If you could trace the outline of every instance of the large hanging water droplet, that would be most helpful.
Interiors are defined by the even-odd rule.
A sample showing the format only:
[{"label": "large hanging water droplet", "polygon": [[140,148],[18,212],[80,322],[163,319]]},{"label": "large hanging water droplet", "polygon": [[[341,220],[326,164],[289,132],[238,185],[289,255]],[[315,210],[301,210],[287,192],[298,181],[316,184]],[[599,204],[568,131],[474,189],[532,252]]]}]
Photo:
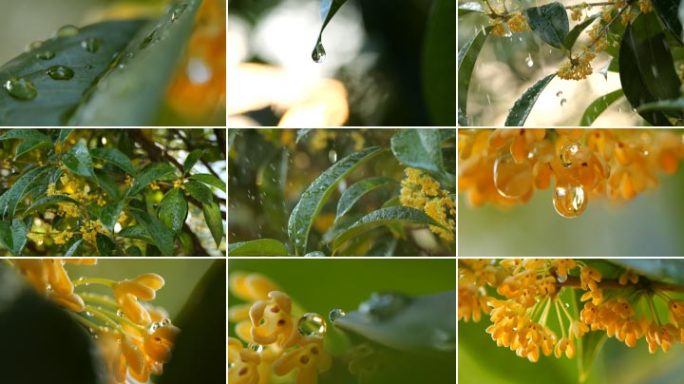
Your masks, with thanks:
[{"label": "large hanging water droplet", "polygon": [[511,154],[506,154],[497,158],[494,163],[493,174],[494,183],[498,193],[504,197],[512,199],[517,199],[522,197],[529,193],[532,189],[534,184],[534,177],[530,163],[526,162],[516,163]]},{"label": "large hanging water droplet", "polygon": [[70,68],[65,66],[59,65],[48,68],[47,73],[52,79],[57,80],[70,80],[74,75],[74,71]]},{"label": "large hanging water droplet", "polygon": [[322,42],[319,41],[312,52],[312,60],[317,63],[321,63],[325,60],[326,56],[326,52],[322,43]]},{"label": "large hanging water droplet", "polygon": [[305,313],[298,321],[297,328],[299,333],[303,336],[321,336],[325,335],[327,327],[324,319],[321,315],[314,313]]},{"label": "large hanging water droplet", "polygon": [[346,312],[343,310],[339,308],[333,308],[329,313],[329,320],[333,323],[337,320],[341,318],[346,316]]},{"label": "large hanging water droplet", "polygon": [[10,78],[3,84],[3,88],[13,97],[19,100],[32,100],[39,94],[34,84],[29,80],[22,78]]},{"label": "large hanging water droplet", "polygon": [[588,203],[588,197],[582,185],[562,185],[556,187],[554,191],[553,200],[554,207],[558,214],[566,218],[575,218],[583,213]]},{"label": "large hanging water droplet", "polygon": [[568,168],[574,165],[582,163],[588,161],[590,154],[587,148],[577,143],[570,143],[560,149],[559,156],[561,163],[564,167]]},{"label": "large hanging water droplet", "polygon": [[400,311],[411,302],[411,298],[402,294],[394,293],[373,293],[370,298],[370,299],[360,304],[358,309],[360,313],[381,320],[392,316]]},{"label": "large hanging water droplet", "polygon": [[58,29],[57,33],[55,34],[59,37],[69,37],[78,35],[80,31],[79,28],[73,25],[65,25]]},{"label": "large hanging water droplet", "polygon": [[96,53],[99,49],[101,45],[101,40],[98,38],[92,37],[81,41],[81,47],[85,50],[91,53]]},{"label": "large hanging water droplet", "polygon": [[50,60],[54,58],[55,57],[55,53],[53,51],[47,50],[42,50],[44,51],[37,52],[35,56],[37,59],[42,60]]}]

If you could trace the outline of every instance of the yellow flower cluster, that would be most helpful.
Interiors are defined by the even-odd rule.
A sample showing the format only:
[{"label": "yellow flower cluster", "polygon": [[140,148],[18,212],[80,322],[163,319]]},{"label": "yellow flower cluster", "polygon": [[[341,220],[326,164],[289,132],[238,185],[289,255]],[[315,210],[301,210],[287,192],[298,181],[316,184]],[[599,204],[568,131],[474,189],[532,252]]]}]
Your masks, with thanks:
[{"label": "yellow flower cluster", "polygon": [[331,356],[323,349],[323,338],[325,334],[325,321],[317,314],[293,315],[294,310],[292,302],[288,295],[278,290],[278,287],[267,278],[259,274],[232,273],[229,280],[229,292],[248,303],[229,307],[228,320],[237,323],[234,329],[239,338],[228,338],[228,381],[233,384],[269,384],[273,375],[280,377],[291,375],[291,382],[298,384],[315,384],[319,374],[330,369],[332,362]]},{"label": "yellow flower cluster", "polygon": [[569,129],[509,129],[481,130],[459,130],[459,190],[467,194],[467,199],[472,206],[479,206],[488,202],[503,206],[527,202],[533,195],[536,189],[547,189],[555,179],[553,201],[555,209],[561,216],[570,218],[580,215],[585,209],[591,197],[604,196],[613,201],[626,201],[649,189],[656,187],[658,172],[675,173],[684,154],[684,143],[682,134],[667,130]]},{"label": "yellow flower cluster", "polygon": [[85,220],[79,229],[85,241],[92,244],[96,244],[97,233],[105,234],[109,234],[109,232],[99,220]]},{"label": "yellow flower cluster", "polygon": [[[679,287],[642,278],[633,271],[626,270],[616,279],[607,279],[596,269],[579,260],[567,259],[507,259],[499,261],[491,260],[461,259],[458,271],[459,283],[458,320],[479,321],[483,313],[488,315],[492,324],[485,330],[498,345],[515,351],[518,356],[536,363],[541,355],[574,358],[577,349],[576,342],[590,331],[600,331],[623,342],[630,347],[635,347],[640,338],[645,338],[652,354],[659,348],[666,352],[674,341],[684,342],[684,301],[671,298],[667,292],[680,291]],[[567,290],[577,290],[582,293],[581,301],[585,303],[578,315],[571,314],[572,295],[566,296]],[[663,324],[656,311],[656,300],[661,300],[668,308],[670,323]],[[556,315],[554,320],[548,317],[553,311]],[[640,312],[636,308],[647,308]]]},{"label": "yellow flower cluster", "polygon": [[[173,325],[163,309],[141,304],[138,300],[149,301],[154,300],[157,291],[164,286],[164,278],[154,273],[144,274],[129,280],[115,281],[107,279],[82,277],[72,282],[65,268],[65,264],[93,265],[97,263],[97,259],[15,259],[10,262],[39,293],[46,295],[49,299],[73,313],[75,319],[83,324],[95,338],[104,359],[108,372],[107,382],[113,384],[128,383],[127,376],[134,378],[138,382],[148,382],[151,374],[160,374],[163,368],[163,364],[169,360],[172,347],[179,329]],[[88,292],[81,289],[92,284],[104,286],[112,290],[113,296],[103,295]]]},{"label": "yellow flower cluster", "polygon": [[400,201],[402,205],[422,210],[430,217],[445,228],[434,226],[430,226],[431,231],[447,241],[452,241],[454,238],[456,209],[455,202],[450,196],[448,191],[441,189],[439,182],[420,170],[412,168],[406,168],[405,173],[406,177],[401,181]]},{"label": "yellow flower cluster", "polygon": [[505,36],[511,33],[525,32],[530,31],[530,28],[526,17],[519,11],[508,12],[503,1],[500,7],[493,5],[488,2],[485,2],[489,9],[487,14],[489,18],[489,22],[492,27],[491,33],[496,36]]},{"label": "yellow flower cluster", "polygon": [[591,62],[596,56],[594,52],[585,49],[585,50],[575,57],[571,57],[568,61],[562,64],[558,71],[558,76],[563,79],[570,80],[580,80],[585,78],[592,74],[593,70]]}]

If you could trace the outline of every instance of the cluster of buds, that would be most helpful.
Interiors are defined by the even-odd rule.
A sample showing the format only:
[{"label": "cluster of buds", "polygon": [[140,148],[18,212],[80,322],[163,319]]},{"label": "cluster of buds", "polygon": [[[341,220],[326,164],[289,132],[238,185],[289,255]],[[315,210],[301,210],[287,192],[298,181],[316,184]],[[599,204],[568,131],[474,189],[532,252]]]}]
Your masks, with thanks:
[{"label": "cluster of buds", "polygon": [[418,209],[423,211],[430,217],[442,226],[430,226],[430,230],[446,241],[453,241],[455,230],[456,208],[455,202],[447,190],[442,189],[440,183],[422,171],[414,168],[406,168],[405,173],[406,177],[401,181],[400,201],[402,205]]},{"label": "cluster of buds", "polygon": [[[479,322],[484,312],[492,323],[486,331],[499,346],[506,347],[532,362],[538,361],[541,355],[572,358],[576,355],[577,347],[576,341],[591,331],[605,332],[608,337],[614,337],[630,347],[636,347],[638,339],[645,338],[650,352],[654,353],[660,348],[666,352],[675,341],[684,343],[684,301],[672,298],[670,293],[682,291],[681,287],[649,280],[630,270],[623,270],[613,278],[607,279],[595,268],[580,260],[566,259],[508,259],[500,261],[488,260],[462,259],[459,263],[458,320]],[[582,309],[573,314],[571,303],[575,289],[581,295]],[[667,306],[670,322],[665,322],[660,318],[656,309],[658,305]]]},{"label": "cluster of buds", "polygon": [[230,322],[235,322],[235,333],[239,338],[228,338],[228,382],[239,384],[269,383],[273,375],[280,377],[293,375],[292,382],[298,384],[316,384],[319,374],[330,369],[332,362],[331,356],[324,350],[323,341],[326,330],[325,320],[319,315],[311,313],[295,316],[292,302],[289,296],[278,289],[276,285],[260,274],[251,274],[233,273],[229,280],[230,292],[247,303],[229,307],[228,317]]},{"label": "cluster of buds", "polygon": [[684,143],[682,134],[667,130],[561,129],[499,129],[495,130],[459,130],[459,190],[467,194],[467,199],[473,207],[489,202],[502,206],[507,206],[527,202],[533,195],[535,190],[547,189],[555,179],[553,198],[554,207],[561,216],[571,218],[580,215],[586,208],[590,198],[603,196],[613,201],[627,201],[658,184],[657,176],[659,172],[671,174],[677,171],[679,163],[684,156]]},{"label": "cluster of buds", "polygon": [[[158,375],[162,373],[164,363],[169,360],[172,347],[179,329],[172,325],[165,310],[139,302],[155,300],[156,291],[163,287],[164,281],[161,276],[151,273],[141,275],[133,279],[118,281],[100,278],[80,277],[72,282],[65,268],[65,264],[93,265],[97,263],[96,259],[75,259],[13,259],[11,263],[37,291],[71,312],[75,319],[84,325],[96,340],[108,371],[108,382],[112,384],[123,384],[131,382],[130,378],[142,383],[147,382],[152,374]],[[87,292],[83,288],[91,285],[99,285],[111,289],[112,295],[103,295]]]}]

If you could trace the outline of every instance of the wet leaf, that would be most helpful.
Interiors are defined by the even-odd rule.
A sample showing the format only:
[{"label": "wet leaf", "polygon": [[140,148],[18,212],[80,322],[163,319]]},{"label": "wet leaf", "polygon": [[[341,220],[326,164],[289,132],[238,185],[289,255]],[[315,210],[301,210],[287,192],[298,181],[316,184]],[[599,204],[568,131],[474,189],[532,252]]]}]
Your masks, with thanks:
[{"label": "wet leaf", "polygon": [[183,169],[185,174],[189,173],[190,171],[193,167],[201,158],[204,154],[206,150],[200,149],[196,149],[191,152],[186,158],[183,164]]},{"label": "wet leaf", "polygon": [[203,212],[205,220],[215,242],[217,247],[219,247],[223,238],[224,232],[224,225],[222,220],[221,211],[219,205],[212,201],[212,202],[203,204]]},{"label": "wet leaf", "polygon": [[76,256],[79,248],[83,241],[83,240],[84,239],[80,238],[74,241],[74,242],[70,244],[66,251],[64,255],[65,256],[69,257],[70,256]]},{"label": "wet leaf", "polygon": [[93,176],[93,166],[91,157],[88,149],[84,141],[80,141],[75,145],[66,153],[62,157],[62,163],[72,172],[80,176],[89,177]]},{"label": "wet leaf", "polygon": [[[141,210],[133,209],[130,212],[136,220],[145,230],[152,241],[151,241],[161,252],[163,256],[173,256],[175,247],[174,238],[174,234],[160,221],[156,218]],[[118,235],[129,237],[133,237],[122,234],[123,230]]]},{"label": "wet leaf", "polygon": [[394,184],[396,180],[386,177],[372,177],[357,182],[345,190],[342,194],[338,202],[337,209],[336,220],[347,213],[354,205],[355,203],[365,195],[377,189],[390,184]]},{"label": "wet leaf", "polygon": [[295,247],[295,251],[297,255],[302,255],[307,253],[308,236],[313,222],[315,218],[339,182],[360,165],[372,158],[383,152],[379,147],[370,147],[358,152],[356,152],[340,160],[325,171],[315,180],[311,184],[302,194],[300,199],[291,213],[288,223],[288,234]]},{"label": "wet leaf", "polygon": [[395,224],[405,225],[412,224],[441,226],[422,211],[412,208],[400,206],[392,207],[382,208],[372,212],[363,217],[347,228],[336,237],[333,242],[332,248],[336,249],[345,242],[361,234],[369,231],[374,228]]},{"label": "wet leaf", "polygon": [[602,15],[598,14],[595,14],[588,17],[583,21],[573,27],[567,34],[563,40],[563,46],[569,50],[571,50],[574,45],[576,41],[584,30]]},{"label": "wet leaf", "polygon": [[176,233],[182,228],[188,213],[188,204],[182,191],[177,188],[173,188],[166,193],[160,204],[159,213],[158,212],[160,221],[175,233]]},{"label": "wet leaf", "polygon": [[325,57],[326,53],[323,47],[322,39],[322,35],[325,29],[334,16],[337,12],[347,0],[322,0],[320,9],[322,24],[314,49],[312,53],[312,57],[314,61],[318,62],[322,61]]},{"label": "wet leaf", "polygon": [[116,245],[112,239],[104,234],[98,233],[96,237],[96,245],[100,256],[114,256],[117,254],[116,249]]},{"label": "wet leaf", "polygon": [[27,171],[15,181],[13,185],[3,194],[0,197],[0,217],[6,217],[13,218],[17,205],[24,197],[29,185],[36,180],[49,169],[46,167],[38,167]]},{"label": "wet leaf", "polygon": [[89,93],[87,100],[82,103],[71,118],[68,125],[113,126],[133,126],[150,125],[155,122],[166,95],[167,84],[175,70],[194,25],[196,11],[202,0],[184,0],[173,3],[166,14],[156,21],[150,23],[141,29],[122,52],[116,65],[102,77]]},{"label": "wet leaf", "polygon": [[0,221],[0,245],[10,251],[15,256],[20,256],[27,241],[27,226],[22,220],[14,219],[11,224],[6,222]]},{"label": "wet leaf", "polygon": [[39,199],[29,206],[24,212],[24,216],[27,216],[36,211],[44,208],[48,206],[52,206],[56,205],[60,202],[66,202],[74,204],[79,207],[80,203],[66,195],[54,195],[52,196],[45,196]]},{"label": "wet leaf", "polygon": [[165,163],[155,163],[144,168],[138,175],[129,191],[129,195],[135,195],[141,191],[152,182],[169,176],[175,175],[175,169],[172,165]]},{"label": "wet leaf", "polygon": [[458,105],[459,125],[469,125],[467,121],[467,107],[468,93],[472,75],[476,61],[485,42],[488,35],[492,28],[491,26],[485,28],[480,31],[468,42],[460,48],[458,55]]},{"label": "wet leaf", "polygon": [[194,174],[189,177],[190,180],[195,180],[214,187],[222,191],[226,192],[226,185],[224,182],[213,175],[209,174]]},{"label": "wet leaf", "polygon": [[596,119],[611,105],[625,95],[622,89],[619,89],[600,97],[595,100],[588,106],[583,115],[580,121],[580,126],[591,126]]},{"label": "wet leaf", "polygon": [[631,269],[651,279],[669,281],[679,284],[684,284],[684,260],[676,259],[665,259],[650,258],[646,259],[610,259],[610,261],[623,267]]},{"label": "wet leaf", "polygon": [[[75,109],[82,101],[85,93],[109,67],[115,54],[123,50],[132,38],[145,23],[140,20],[131,20],[127,21],[110,21],[86,26],[75,36],[53,38],[43,42],[40,48],[23,53],[0,68],[0,85],[13,78],[22,78],[31,82],[36,89],[36,97],[30,100],[23,100],[13,97],[3,89],[0,89],[0,125],[45,126],[53,126],[64,125]],[[48,75],[48,68],[56,65],[68,66],[74,73],[70,80],[55,80]],[[98,39],[100,46],[96,52],[90,52],[82,48],[82,42],[89,39]],[[54,53],[54,57],[44,60],[36,56],[51,57],[46,53]]]},{"label": "wet leaf", "polygon": [[530,28],[544,41],[550,45],[557,48],[562,48],[564,40],[569,31],[569,22],[565,8],[561,3],[556,2],[537,7],[527,8],[524,13],[527,17]]},{"label": "wet leaf", "polygon": [[95,148],[90,151],[91,156],[96,159],[102,160],[108,162],[117,167],[128,174],[128,175],[135,176],[136,174],[135,168],[128,157],[116,148]]},{"label": "wet leaf", "polygon": [[451,188],[455,185],[455,175],[447,173],[444,168],[441,146],[443,141],[439,129],[431,129],[424,128],[420,129],[410,129],[402,130],[392,136],[391,141],[391,146],[392,152],[399,162],[406,166],[420,169],[426,171],[438,179],[443,186]]},{"label": "wet leaf", "polygon": [[682,24],[678,16],[678,10],[680,6],[680,0],[652,0],[652,2],[655,12],[668,30],[681,42],[682,40]]},{"label": "wet leaf", "polygon": [[455,90],[456,76],[454,69],[456,65],[456,55],[454,51],[456,44],[456,24],[453,16],[456,11],[456,1],[450,0],[438,0],[433,2],[431,13],[428,20],[423,55],[423,91],[430,113],[433,125],[438,126],[455,126],[456,110],[456,94]]},{"label": "wet leaf", "polygon": [[680,112],[684,111],[684,98],[679,98],[677,99],[656,101],[656,102],[647,103],[640,105],[637,109],[638,112],[652,112],[656,111],[671,112]]},{"label": "wet leaf", "polygon": [[228,247],[228,256],[289,256],[289,253],[284,244],[277,240],[271,239],[261,239],[257,240],[243,242],[230,243]]},{"label": "wet leaf", "polygon": [[15,154],[15,158],[18,158],[23,155],[37,148],[42,147],[51,147],[52,143],[48,141],[41,141],[25,140],[19,144],[16,148]]},{"label": "wet leaf", "polygon": [[46,142],[50,142],[50,138],[36,129],[11,129],[5,133],[0,136],[0,141],[8,140],[13,139],[33,141]]},{"label": "wet leaf", "polygon": [[515,103],[508,116],[505,122],[505,126],[524,126],[526,120],[540,95],[545,88],[556,75],[556,73],[547,76],[539,81],[527,90],[525,92]]},{"label": "wet leaf", "polygon": [[185,190],[194,198],[202,203],[207,204],[211,203],[213,200],[213,193],[210,188],[203,184],[197,181],[189,180],[184,185]]},{"label": "wet leaf", "polygon": [[153,239],[151,237],[149,233],[143,226],[139,225],[135,225],[128,227],[124,228],[117,234],[120,236],[135,239],[142,240],[149,243],[153,243]]}]

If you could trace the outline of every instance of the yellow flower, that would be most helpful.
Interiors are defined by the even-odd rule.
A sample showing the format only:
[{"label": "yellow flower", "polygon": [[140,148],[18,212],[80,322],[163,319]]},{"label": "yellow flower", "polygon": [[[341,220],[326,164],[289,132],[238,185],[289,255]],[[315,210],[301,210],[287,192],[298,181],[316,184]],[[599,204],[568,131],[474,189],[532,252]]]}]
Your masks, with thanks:
[{"label": "yellow flower", "polygon": [[422,210],[444,228],[437,226],[430,226],[431,231],[447,241],[451,241],[454,239],[456,207],[454,201],[446,190],[442,190],[440,184],[430,176],[417,169],[411,168],[406,168],[405,173],[406,177],[401,181],[400,201],[402,205]]},{"label": "yellow flower", "polygon": [[582,80],[592,74],[593,70],[591,62],[596,56],[593,52],[586,50],[576,57],[570,57],[569,61],[565,62],[558,71],[558,76],[563,79],[570,80]]},{"label": "yellow flower", "polygon": [[313,336],[303,337],[297,348],[287,352],[273,363],[273,370],[276,375],[282,376],[296,369],[297,373],[295,381],[296,384],[313,384],[317,383],[318,373],[322,373],[327,371],[331,368],[332,360],[330,356],[323,347],[323,338]]},{"label": "yellow flower", "polygon": [[530,31],[530,28],[527,22],[527,19],[523,16],[521,12],[517,11],[511,13],[507,23],[511,32],[523,32]]}]

